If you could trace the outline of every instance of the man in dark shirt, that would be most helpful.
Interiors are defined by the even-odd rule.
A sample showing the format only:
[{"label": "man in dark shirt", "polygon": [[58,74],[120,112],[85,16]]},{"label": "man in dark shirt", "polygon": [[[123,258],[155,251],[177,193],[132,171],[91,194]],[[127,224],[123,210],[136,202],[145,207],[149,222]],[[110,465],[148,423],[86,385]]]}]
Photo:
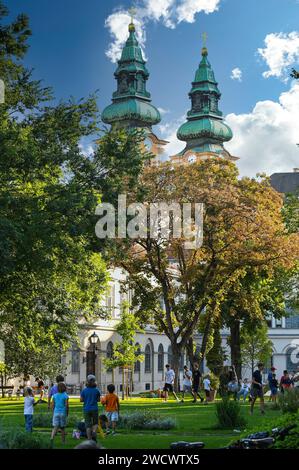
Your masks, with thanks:
[{"label": "man in dark shirt", "polygon": [[197,401],[197,396],[200,398],[201,402],[201,403],[205,400],[200,396],[199,392],[201,376],[202,376],[201,372],[200,372],[198,363],[194,363],[193,370],[193,374],[192,378],[193,380],[192,384],[193,394],[194,398],[193,403],[196,403]]},{"label": "man in dark shirt", "polygon": [[260,400],[260,405],[261,413],[264,414],[264,396],[263,389],[262,376],[262,372],[265,366],[261,363],[258,364],[258,369],[253,373],[252,382],[252,387],[251,394],[252,398],[251,405],[251,414],[253,414],[253,410],[256,399],[259,398]]}]

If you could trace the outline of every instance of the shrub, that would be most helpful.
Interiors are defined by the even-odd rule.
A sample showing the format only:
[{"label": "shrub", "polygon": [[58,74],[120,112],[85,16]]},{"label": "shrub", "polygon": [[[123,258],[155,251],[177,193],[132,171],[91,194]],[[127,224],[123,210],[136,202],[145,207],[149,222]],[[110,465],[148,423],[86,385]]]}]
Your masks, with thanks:
[{"label": "shrub", "polygon": [[288,390],[284,390],[284,393],[280,393],[278,396],[278,402],[279,406],[283,413],[296,413],[299,409],[299,387],[293,388]]},{"label": "shrub", "polygon": [[121,414],[119,422],[117,427],[123,428],[127,428],[133,430],[146,429],[151,430],[156,429],[163,430],[167,430],[175,428],[176,424],[174,419],[170,418],[162,418],[159,413],[148,410],[139,411],[127,414]]},{"label": "shrub", "polygon": [[[33,416],[33,427],[38,428],[48,428],[52,427],[52,412],[38,412],[40,413],[35,413]],[[78,422],[82,420],[82,416],[78,415],[71,414],[67,419],[67,426],[70,427],[77,427]]]},{"label": "shrub", "polygon": [[236,401],[233,401],[226,398],[216,404],[216,413],[218,424],[217,428],[226,429],[231,429],[237,427],[242,427],[246,426],[246,419],[242,416],[240,404]]},{"label": "shrub", "polygon": [[48,436],[44,436],[37,433],[29,433],[24,431],[20,429],[11,428],[7,430],[0,433],[0,448],[3,449],[51,449],[51,443]]}]

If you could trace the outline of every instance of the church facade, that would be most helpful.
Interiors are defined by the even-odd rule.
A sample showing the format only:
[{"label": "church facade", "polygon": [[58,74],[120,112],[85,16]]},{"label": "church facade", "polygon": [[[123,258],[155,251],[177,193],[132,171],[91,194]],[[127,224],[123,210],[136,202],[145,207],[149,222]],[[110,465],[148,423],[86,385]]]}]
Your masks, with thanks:
[{"label": "church facade", "polygon": [[[172,164],[192,164],[198,160],[216,156],[235,161],[239,158],[231,155],[225,148],[225,143],[232,139],[232,131],[225,122],[219,108],[220,92],[208,56],[208,51],[205,46],[202,50],[202,58],[196,73],[189,96],[191,101],[191,108],[187,115],[187,121],[179,127],[177,137],[185,143],[185,148],[178,154],[170,157]],[[129,37],[123,49],[115,75],[117,86],[112,98],[112,103],[103,110],[102,121],[115,129],[123,127],[128,128],[141,128],[146,132],[145,146],[159,159],[167,142],[157,136],[151,128],[161,121],[160,112],[151,102],[151,96],[147,89],[149,74],[136,37],[134,23],[129,24]],[[118,369],[107,371],[103,359],[111,357],[114,343],[120,340],[115,330],[120,314],[121,306],[124,301],[130,302],[132,293],[123,294],[121,286],[126,279],[126,273],[117,267],[111,273],[111,281],[105,297],[105,307],[111,315],[111,320],[107,321],[100,320],[91,325],[82,325],[80,337],[80,346],[75,346],[62,358],[67,371],[66,380],[67,384],[79,389],[85,381],[88,373],[95,373],[99,386],[105,388],[111,381],[115,384],[118,392],[122,391],[123,370]],[[136,342],[144,356],[144,362],[136,362],[132,374],[133,389],[136,393],[148,390],[155,390],[163,386],[165,364],[172,362],[172,354],[169,339],[148,326],[145,332],[136,334]],[[285,368],[295,370],[299,364],[299,358],[296,352],[299,342],[299,317],[293,317],[280,319],[268,318],[269,338],[273,341],[274,349],[271,363],[278,369],[279,376]],[[223,346],[229,354],[227,343],[228,331],[223,330],[222,335]],[[181,358],[181,370],[188,359],[184,354]],[[250,370],[244,370],[242,375],[250,378]],[[199,346],[202,340],[199,335],[195,340]],[[203,372],[207,368],[203,363]]]}]

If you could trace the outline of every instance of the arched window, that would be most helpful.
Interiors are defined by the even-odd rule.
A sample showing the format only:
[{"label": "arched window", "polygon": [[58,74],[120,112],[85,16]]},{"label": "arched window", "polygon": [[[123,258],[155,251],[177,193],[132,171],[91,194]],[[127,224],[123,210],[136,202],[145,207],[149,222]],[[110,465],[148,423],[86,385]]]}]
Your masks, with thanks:
[{"label": "arched window", "polygon": [[296,371],[299,363],[299,348],[298,346],[296,347],[292,347],[287,350],[286,355],[286,369],[290,372]]},{"label": "arched window", "polygon": [[[134,365],[134,371],[135,373],[139,373],[140,372],[141,364],[139,360],[137,360]],[[138,349],[136,350],[136,354],[138,357],[141,353],[141,349],[139,344],[137,342],[136,345],[137,347],[138,345]]]},{"label": "arched window", "polygon": [[152,367],[151,360],[151,347],[148,343],[145,348],[145,373],[150,373],[151,371],[151,365]]},{"label": "arched window", "polygon": [[73,346],[71,354],[71,369],[72,373],[79,373],[80,371],[80,350],[77,346]]},{"label": "arched window", "polygon": [[172,353],[172,349],[171,345],[169,345],[168,350],[168,363],[171,367],[172,365],[172,359],[173,357]]},{"label": "arched window", "polygon": [[158,348],[158,370],[159,372],[163,371],[164,367],[164,349],[162,344],[160,344]]},{"label": "arched window", "polygon": [[[110,340],[110,342],[108,342],[106,352],[106,358],[108,359],[112,359],[113,357],[113,344]],[[110,366],[108,369],[107,367],[107,372],[111,372],[112,370],[112,369]]]}]

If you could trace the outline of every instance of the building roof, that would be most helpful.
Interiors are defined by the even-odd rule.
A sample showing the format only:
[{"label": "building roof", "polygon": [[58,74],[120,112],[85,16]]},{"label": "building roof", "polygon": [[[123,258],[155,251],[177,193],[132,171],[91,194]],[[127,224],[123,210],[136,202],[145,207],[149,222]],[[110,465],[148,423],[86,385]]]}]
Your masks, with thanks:
[{"label": "building roof", "polygon": [[118,63],[117,69],[114,75],[117,81],[117,91],[113,93],[112,104],[105,108],[102,113],[102,121],[108,124],[126,126],[151,128],[152,125],[157,124],[162,120],[158,109],[151,104],[151,95],[146,89],[146,82],[149,76],[149,73],[145,65],[146,63],[143,58],[141,49],[137,40],[135,33],[135,27],[132,22],[129,26],[129,36],[123,49],[121,57]]},{"label": "building roof", "polygon": [[216,154],[222,155],[224,151],[223,143],[231,140],[233,136],[231,129],[223,120],[223,115],[218,106],[221,95],[215,77],[214,72],[208,59],[208,51],[206,47],[202,47],[202,58],[198,68],[195,74],[195,78],[189,95],[192,105],[191,109],[187,114],[187,122],[181,125],[177,133],[178,139],[187,142],[187,146],[182,153],[193,147],[198,149],[203,147],[207,144],[212,144]]},{"label": "building roof", "polygon": [[297,190],[299,190],[299,173],[297,170],[293,172],[283,173],[275,173],[270,176],[270,181],[273,188],[280,193],[293,193]]}]

